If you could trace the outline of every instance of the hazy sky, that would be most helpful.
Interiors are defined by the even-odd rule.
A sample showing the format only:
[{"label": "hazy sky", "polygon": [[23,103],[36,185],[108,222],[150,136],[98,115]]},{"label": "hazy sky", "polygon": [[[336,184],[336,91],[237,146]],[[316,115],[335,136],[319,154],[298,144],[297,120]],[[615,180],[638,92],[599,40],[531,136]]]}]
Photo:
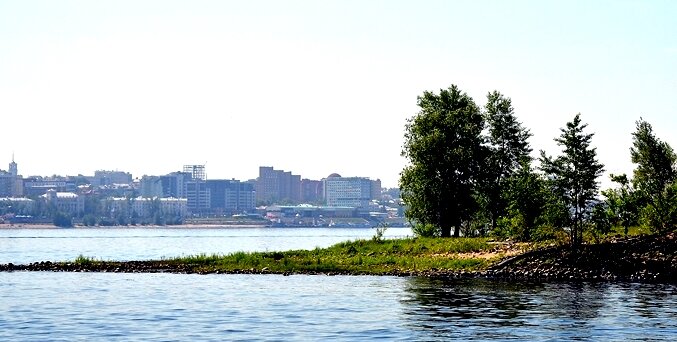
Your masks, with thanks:
[{"label": "hazy sky", "polygon": [[594,137],[599,157],[609,173],[631,172],[629,150],[636,120],[641,116],[652,124],[658,136],[677,148],[677,1],[251,1],[0,1],[0,168],[6,169],[13,152],[21,175],[92,175],[97,169],[129,171],[136,177],[180,170],[184,164],[206,164],[208,178],[255,179],[259,166],[274,166],[316,180],[335,172],[345,176],[380,178],[386,187],[395,186],[405,161],[400,155],[406,120],[417,113],[416,97],[426,90],[437,91],[454,83],[484,106],[486,93],[495,89],[512,98],[519,119],[533,132],[532,147],[555,155],[560,151],[552,140],[579,111]]}]

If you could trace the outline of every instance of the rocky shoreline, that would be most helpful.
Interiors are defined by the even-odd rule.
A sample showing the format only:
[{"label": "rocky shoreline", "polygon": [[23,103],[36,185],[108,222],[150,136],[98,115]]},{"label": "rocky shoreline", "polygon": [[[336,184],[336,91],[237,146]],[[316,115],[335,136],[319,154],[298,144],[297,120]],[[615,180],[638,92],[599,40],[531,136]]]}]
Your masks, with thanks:
[{"label": "rocky shoreline", "polygon": [[377,274],[365,272],[296,272],[292,271],[272,272],[267,269],[244,269],[228,270],[207,268],[203,265],[177,262],[172,260],[162,261],[125,261],[52,262],[45,261],[19,265],[10,264],[0,264],[0,271],[105,272],[130,273],[227,274],[279,274],[368,275],[419,276],[441,278],[479,278],[533,281],[630,281],[670,283],[677,283],[677,234],[673,232],[668,234],[638,237],[582,246],[573,251],[569,246],[553,247],[529,252],[512,257],[481,271],[452,271],[435,269],[420,271],[395,270]]}]

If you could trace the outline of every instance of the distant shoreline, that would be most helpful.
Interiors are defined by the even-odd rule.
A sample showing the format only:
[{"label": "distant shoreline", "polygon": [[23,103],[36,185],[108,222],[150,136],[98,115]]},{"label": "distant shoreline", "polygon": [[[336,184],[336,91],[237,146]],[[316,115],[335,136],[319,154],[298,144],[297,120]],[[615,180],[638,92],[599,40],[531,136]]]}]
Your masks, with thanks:
[{"label": "distant shoreline", "polygon": [[111,229],[204,229],[208,228],[215,229],[246,228],[268,228],[268,226],[263,224],[258,225],[252,224],[192,224],[170,225],[146,225],[124,226],[88,226],[78,225],[71,227],[60,227],[50,224],[38,224],[20,223],[18,224],[0,224],[0,229],[94,229],[98,228]]}]

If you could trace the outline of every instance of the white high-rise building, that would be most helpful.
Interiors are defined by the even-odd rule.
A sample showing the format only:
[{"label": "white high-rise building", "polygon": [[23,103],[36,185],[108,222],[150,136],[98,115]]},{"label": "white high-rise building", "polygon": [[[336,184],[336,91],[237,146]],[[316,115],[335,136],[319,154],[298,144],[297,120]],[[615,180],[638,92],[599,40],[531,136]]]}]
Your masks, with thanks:
[{"label": "white high-rise building", "polygon": [[323,180],[324,190],[324,194],[327,206],[340,207],[352,207],[359,208],[367,207],[372,199],[372,194],[376,191],[372,191],[373,186],[378,183],[364,177],[342,177],[337,174],[332,174]]}]

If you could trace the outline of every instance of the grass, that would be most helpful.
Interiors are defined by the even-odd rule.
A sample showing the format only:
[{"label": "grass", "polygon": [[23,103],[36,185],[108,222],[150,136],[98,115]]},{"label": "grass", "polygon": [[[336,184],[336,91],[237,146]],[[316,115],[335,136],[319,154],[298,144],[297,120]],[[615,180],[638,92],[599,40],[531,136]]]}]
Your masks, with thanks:
[{"label": "grass", "polygon": [[327,248],[317,248],[313,250],[294,250],[282,252],[256,252],[250,253],[238,252],[225,255],[196,255],[164,260],[170,264],[178,264],[191,265],[200,271],[216,271],[231,272],[239,270],[263,270],[275,273],[328,273],[361,274],[419,273],[438,270],[451,271],[472,271],[481,270],[505,256],[505,251],[501,251],[496,244],[482,238],[461,238],[453,239],[431,238],[409,238],[407,239],[377,240],[359,240],[340,243]]}]

